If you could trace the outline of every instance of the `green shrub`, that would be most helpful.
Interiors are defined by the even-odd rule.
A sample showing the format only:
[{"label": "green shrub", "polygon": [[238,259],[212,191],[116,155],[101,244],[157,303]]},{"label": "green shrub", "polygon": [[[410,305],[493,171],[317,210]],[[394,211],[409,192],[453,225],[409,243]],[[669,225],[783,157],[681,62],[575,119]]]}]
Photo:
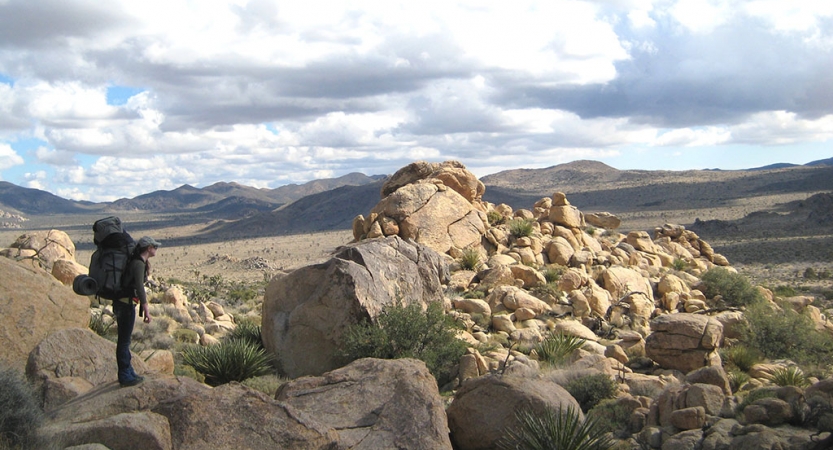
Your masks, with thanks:
[{"label": "green shrub", "polygon": [[173,339],[177,342],[183,343],[194,344],[199,342],[200,337],[198,332],[191,329],[183,328],[177,328],[172,334]]},{"label": "green shrub", "polygon": [[270,374],[274,372],[271,358],[265,350],[254,344],[241,339],[232,339],[224,341],[219,344],[208,346],[191,346],[184,349],[182,353],[183,362],[205,375],[207,384],[215,386],[233,381],[240,382],[248,378]]},{"label": "green shrub", "polygon": [[518,238],[523,237],[527,237],[531,236],[534,230],[534,222],[531,220],[518,218],[511,220],[508,224],[510,233],[513,237]]},{"label": "green shrub", "polygon": [[719,352],[725,365],[729,367],[734,367],[744,372],[748,372],[754,365],[759,363],[762,360],[760,352],[745,345],[733,345],[735,346],[720,349]]},{"label": "green shrub", "polygon": [[781,285],[773,288],[773,293],[775,296],[784,298],[791,297],[798,295],[798,293],[795,288],[785,285]]},{"label": "green shrub", "polygon": [[745,384],[749,381],[751,377],[748,373],[737,368],[731,368],[726,372],[730,387],[733,393],[737,393],[741,388]]},{"label": "green shrub", "polygon": [[91,330],[101,337],[106,337],[110,332],[112,327],[115,322],[104,315],[102,308],[97,308],[91,313],[88,326]]},{"label": "green shrub", "polygon": [[815,328],[811,318],[796,312],[790,308],[785,308],[780,311],[774,311],[764,304],[749,307],[744,315],[747,325],[744,330],[743,342],[748,346],[756,349],[769,359],[791,359],[801,364],[814,364],[829,361],[833,353],[833,337],[818,332]]},{"label": "green shrub", "polygon": [[675,258],[672,263],[673,270],[674,269],[678,271],[683,271],[687,266],[687,265],[686,261],[680,258]]},{"label": "green shrub", "polygon": [[609,376],[605,374],[599,373],[574,379],[567,383],[565,389],[577,400],[581,407],[582,411],[586,413],[604,399],[614,398],[618,392],[618,387],[615,381]]},{"label": "green shrub", "polygon": [[241,382],[241,384],[264,393],[272,397],[274,397],[278,388],[282,385],[287,382],[287,379],[281,377],[273,374],[249,378]]},{"label": "green shrub", "polygon": [[0,448],[19,449],[39,449],[44,448],[41,441],[37,436],[37,431],[43,421],[43,413],[39,406],[32,388],[19,372],[10,368],[0,368],[0,417]]},{"label": "green shrub", "polygon": [[485,292],[480,290],[469,290],[471,291],[466,291],[462,296],[463,298],[472,299],[483,299],[485,296]]},{"label": "green shrub", "polygon": [[795,366],[791,366],[787,367],[780,367],[774,370],[770,378],[770,381],[777,386],[793,386],[801,388],[808,387],[810,383],[807,378],[801,370],[801,369]]},{"label": "green shrub", "polygon": [[480,252],[476,249],[471,247],[463,249],[462,254],[460,260],[460,265],[463,269],[468,270],[476,270],[482,265]]},{"label": "green shrub", "polygon": [[722,297],[727,306],[748,306],[762,302],[763,298],[759,291],[749,283],[745,277],[739,274],[731,272],[723,267],[715,267],[704,273],[701,278],[704,283],[703,293],[709,298],[713,298],[718,295]]},{"label": "green shrub", "polygon": [[591,226],[587,226],[585,230],[585,231],[588,235],[593,236],[597,233],[597,229],[595,227]]},{"label": "green shrub", "polygon": [[205,383],[205,376],[197,371],[192,366],[188,365],[180,364],[176,364],[174,368],[174,375],[179,376],[185,376],[196,380],[201,383]]},{"label": "green shrub", "polygon": [[431,302],[425,312],[417,302],[404,306],[398,303],[384,307],[375,322],[364,322],[348,327],[343,336],[341,352],[344,358],[349,361],[367,357],[387,359],[414,358],[423,360],[441,387],[452,379],[455,366],[467,348],[466,344],[455,336],[459,325],[451,316],[447,316],[439,302]]},{"label": "green shrub", "polygon": [[577,349],[582,347],[587,342],[583,339],[572,335],[566,335],[562,333],[558,333],[550,336],[545,339],[535,347],[535,349],[540,361],[550,366],[559,365]]},{"label": "green shrub", "polygon": [[242,340],[261,349],[263,349],[261,326],[249,321],[241,321],[236,327],[225,336],[224,340]]},{"label": "green shrub", "polygon": [[505,223],[506,219],[503,215],[498,212],[494,210],[490,210],[492,211],[487,212],[487,220],[491,226],[496,226]]},{"label": "green shrub", "polygon": [[613,433],[617,435],[625,436],[633,410],[623,403],[618,402],[614,399],[604,399],[589,411],[587,417],[594,420],[597,425],[605,432]]},{"label": "green shrub", "polygon": [[735,412],[738,414],[742,413],[746,407],[750,405],[756,401],[760,399],[767,398],[777,398],[777,393],[772,389],[763,388],[759,388],[751,391],[746,394],[743,398],[741,402],[737,407]]},{"label": "green shrub", "polygon": [[552,264],[545,267],[542,273],[547,283],[554,283],[560,280],[561,277],[567,268],[562,266]]},{"label": "green shrub", "polygon": [[594,419],[590,418],[582,421],[579,412],[571,407],[564,409],[556,410],[548,408],[541,414],[537,414],[527,409],[521,409],[516,412],[518,428],[506,428],[502,437],[497,443],[497,448],[503,450],[540,450],[547,449],[570,450],[607,450],[612,448],[612,442],[602,427],[598,425]]}]

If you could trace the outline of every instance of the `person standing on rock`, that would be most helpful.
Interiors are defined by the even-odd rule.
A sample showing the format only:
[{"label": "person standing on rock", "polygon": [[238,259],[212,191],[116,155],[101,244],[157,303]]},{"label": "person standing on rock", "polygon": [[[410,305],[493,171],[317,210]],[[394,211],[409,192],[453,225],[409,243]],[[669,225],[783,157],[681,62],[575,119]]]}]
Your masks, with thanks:
[{"label": "person standing on rock", "polygon": [[118,336],[116,351],[118,370],[118,380],[122,387],[134,386],[142,382],[144,378],[138,375],[132,367],[130,345],[136,314],[135,304],[139,304],[140,310],[139,315],[143,317],[145,323],[151,323],[146,292],[144,286],[150,272],[149,258],[154,257],[161,244],[149,236],[140,238],[127,264],[122,285],[132,295],[113,301],[113,310],[117,320]]}]

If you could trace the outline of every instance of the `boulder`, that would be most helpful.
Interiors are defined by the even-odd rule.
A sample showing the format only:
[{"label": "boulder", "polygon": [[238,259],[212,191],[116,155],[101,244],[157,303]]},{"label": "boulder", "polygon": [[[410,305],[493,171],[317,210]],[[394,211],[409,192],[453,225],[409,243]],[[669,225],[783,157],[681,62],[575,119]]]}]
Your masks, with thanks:
[{"label": "boulder", "polygon": [[300,418],[313,418],[338,434],[340,444],[345,448],[370,450],[384,448],[431,449],[451,449],[444,407],[435,380],[422,361],[411,359],[383,360],[367,358],[356,361],[342,368],[326,373],[319,377],[303,377],[283,384],[276,394],[276,399],[290,407]]},{"label": "boulder", "polygon": [[85,275],[89,272],[87,268],[73,260],[65,259],[61,259],[54,261],[51,272],[52,276],[66,286],[72,286],[76,277],[80,275]]},{"label": "boulder", "polygon": [[716,351],[722,338],[722,325],[714,319],[706,316],[685,313],[661,315],[651,322],[652,333],[646,338],[646,355],[664,368],[668,369],[679,370],[685,373],[706,366],[719,365],[720,361]]},{"label": "boulder", "polygon": [[585,219],[586,223],[593,226],[610,230],[614,230],[619,228],[621,224],[621,220],[616,216],[608,212],[599,212],[597,213],[593,213],[585,214]]},{"label": "boulder", "polygon": [[384,183],[381,192],[381,198],[385,198],[403,186],[434,178],[440,181],[446,186],[454,190],[470,202],[479,201],[485,191],[485,186],[472,173],[467,170],[463,164],[457,161],[447,161],[440,163],[431,163],[423,161],[417,161],[398,170]]},{"label": "boulder", "polygon": [[62,231],[53,229],[46,231],[38,231],[24,234],[19,236],[11,246],[19,252],[28,254],[27,251],[35,252],[36,256],[33,260],[40,267],[51,273],[54,262],[61,259],[71,260],[75,261],[75,245],[66,233]]},{"label": "boulder", "polygon": [[415,302],[425,305],[429,302],[443,302],[443,284],[448,278],[447,267],[441,255],[427,247],[394,236],[371,241],[363,241],[343,248],[327,262],[301,268],[283,277],[275,279],[267,286],[263,306],[262,332],[265,348],[277,358],[285,374],[292,378],[304,375],[319,375],[339,367],[338,348],[341,336],[346,328],[363,320],[377,317],[384,307],[398,302],[404,304]]},{"label": "boulder", "polygon": [[141,448],[151,450],[172,450],[171,431],[167,418],[149,411],[138,411],[128,413],[122,413],[96,420],[76,423],[59,423],[51,424],[41,429],[41,434],[51,443],[60,443],[65,446],[71,445],[100,444],[111,450],[131,450],[137,448],[137,443],[141,443]]},{"label": "boulder", "polygon": [[0,258],[0,363],[22,372],[25,368],[28,357],[33,348],[53,331],[66,328],[87,328],[90,318],[90,302],[88,298],[74,294],[71,288],[63,285],[52,276],[27,264],[19,263],[7,258]]},{"label": "boulder", "polygon": [[551,381],[503,375],[505,376],[486,376],[469,380],[457,391],[451,404],[447,410],[451,439],[456,449],[462,450],[493,449],[507,427],[517,428],[518,424],[515,414],[519,408],[529,408],[533,414],[541,414],[547,407],[557,411],[569,407],[581,414],[580,407],[574,398],[561,386]]},{"label": "boulder", "polygon": [[[68,328],[53,332],[40,342],[30,353],[26,367],[26,375],[34,385],[36,393],[43,399],[54,398],[54,394],[47,390],[54,385],[46,382],[54,379],[66,377],[81,378],[93,386],[108,384],[115,384],[118,378],[115,352],[116,344],[97,335],[88,329]],[[131,363],[138,374],[145,374],[150,371],[142,358],[133,353]]]}]

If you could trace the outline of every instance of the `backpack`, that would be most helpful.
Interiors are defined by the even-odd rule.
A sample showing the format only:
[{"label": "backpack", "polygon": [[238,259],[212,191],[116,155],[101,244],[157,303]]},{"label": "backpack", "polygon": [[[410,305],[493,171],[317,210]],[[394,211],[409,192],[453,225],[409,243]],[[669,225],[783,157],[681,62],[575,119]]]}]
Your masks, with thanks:
[{"label": "backpack", "polygon": [[124,230],[121,220],[115,216],[110,216],[96,221],[93,225],[94,239],[96,249],[92,255],[89,270],[89,276],[95,280],[97,285],[96,298],[102,298],[113,300],[131,296],[130,289],[122,288],[122,279],[135,246],[133,238]]}]

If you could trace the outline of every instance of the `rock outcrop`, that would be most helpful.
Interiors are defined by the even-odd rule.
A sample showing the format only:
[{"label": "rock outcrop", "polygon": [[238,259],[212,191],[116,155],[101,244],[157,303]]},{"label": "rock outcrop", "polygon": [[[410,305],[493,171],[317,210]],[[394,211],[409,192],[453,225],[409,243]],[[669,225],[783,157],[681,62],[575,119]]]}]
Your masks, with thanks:
[{"label": "rock outcrop", "polygon": [[0,257],[0,319],[3,325],[0,329],[0,362],[7,366],[23,371],[30,351],[53,331],[66,328],[87,327],[90,319],[89,298],[75,295],[70,288],[65,286],[42,270],[34,268],[26,263],[19,263],[7,258]]},{"label": "rock outcrop", "polygon": [[304,375],[319,375],[340,366],[337,351],[340,337],[348,326],[377,316],[386,305],[437,302],[443,302],[443,285],[448,279],[447,269],[439,254],[425,246],[406,241],[396,235],[382,239],[366,241],[343,248],[329,261],[297,270],[284,277],[273,280],[266,289],[263,307],[263,341],[267,349],[277,357],[284,373],[293,378]]}]

